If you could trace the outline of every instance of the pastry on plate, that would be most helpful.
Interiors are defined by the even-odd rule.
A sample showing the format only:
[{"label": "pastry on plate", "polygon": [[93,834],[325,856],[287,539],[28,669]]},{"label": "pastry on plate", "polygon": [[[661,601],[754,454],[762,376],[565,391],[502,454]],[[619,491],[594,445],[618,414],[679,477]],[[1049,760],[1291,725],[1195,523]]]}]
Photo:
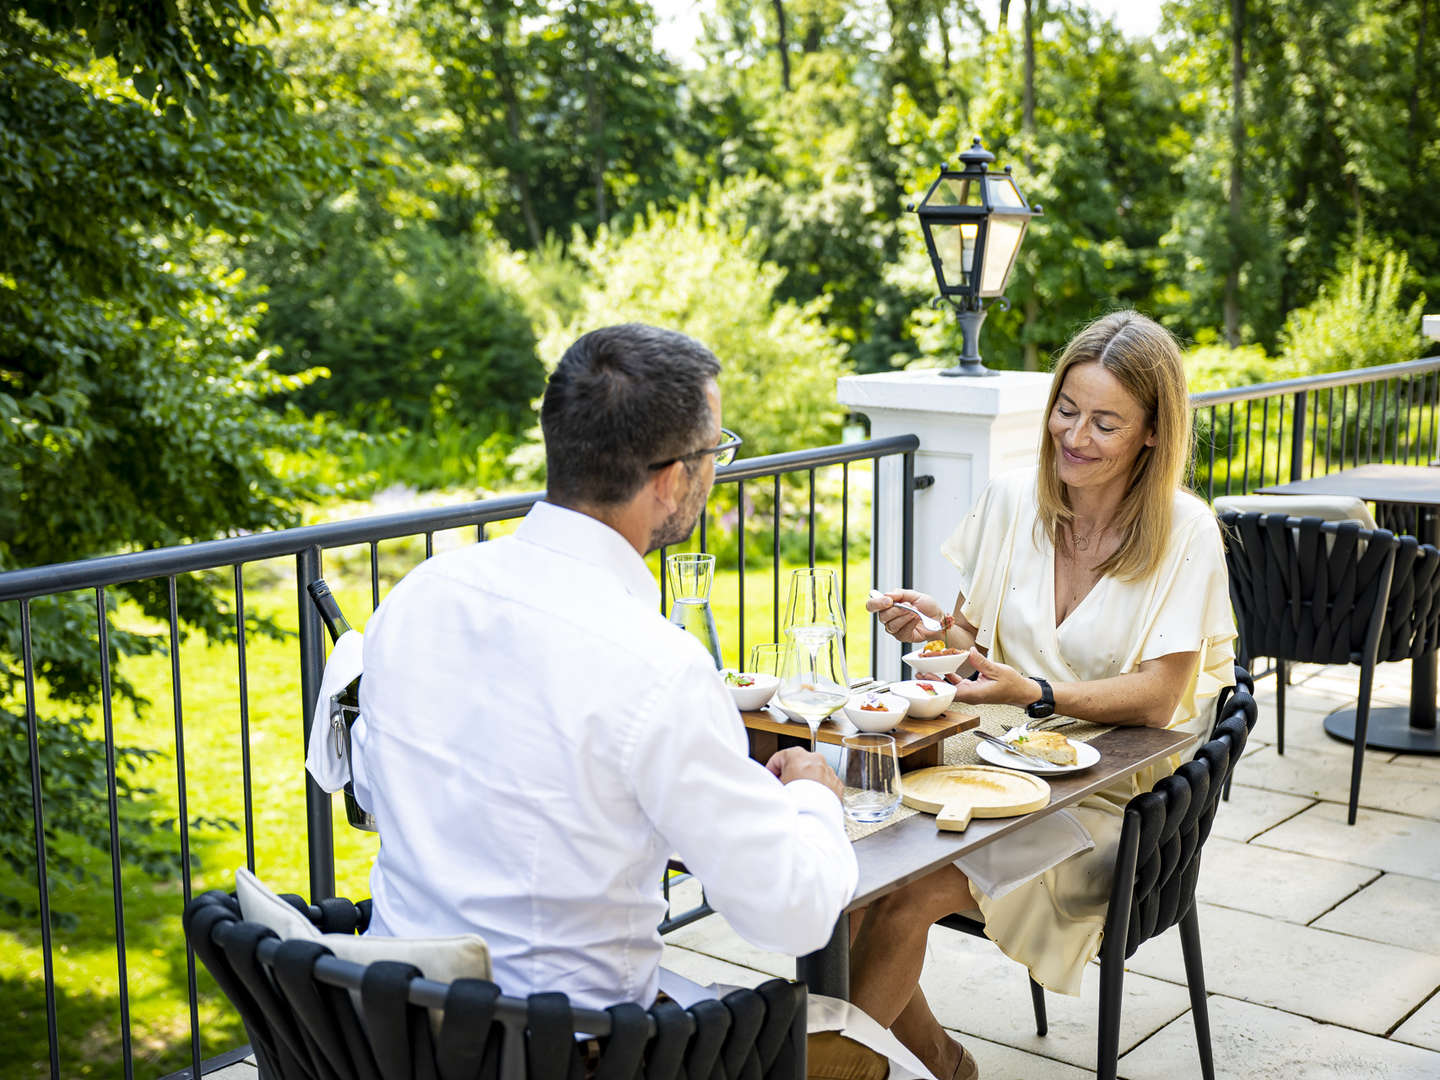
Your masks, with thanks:
[{"label": "pastry on plate", "polygon": [[1017,737],[1011,742],[1019,749],[1057,765],[1074,765],[1077,761],[1077,752],[1064,735],[1056,732],[1041,731],[1031,732]]}]

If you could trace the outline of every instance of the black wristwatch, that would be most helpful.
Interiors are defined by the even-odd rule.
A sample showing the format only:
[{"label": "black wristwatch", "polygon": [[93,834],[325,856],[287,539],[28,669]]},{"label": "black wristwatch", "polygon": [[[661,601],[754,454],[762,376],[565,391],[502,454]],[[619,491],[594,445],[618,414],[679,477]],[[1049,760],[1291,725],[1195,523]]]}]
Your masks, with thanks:
[{"label": "black wristwatch", "polygon": [[1051,686],[1047,680],[1036,676],[1028,676],[1041,687],[1041,695],[1040,699],[1024,707],[1024,711],[1031,719],[1043,719],[1052,716],[1055,711],[1054,693]]}]

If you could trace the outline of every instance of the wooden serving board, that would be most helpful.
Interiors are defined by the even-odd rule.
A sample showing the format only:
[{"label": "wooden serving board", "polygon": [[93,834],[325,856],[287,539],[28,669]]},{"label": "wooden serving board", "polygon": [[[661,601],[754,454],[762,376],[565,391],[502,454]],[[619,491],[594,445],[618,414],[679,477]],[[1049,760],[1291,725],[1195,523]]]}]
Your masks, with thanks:
[{"label": "wooden serving board", "polygon": [[[890,734],[895,738],[902,771],[940,764],[944,738],[975,728],[980,722],[979,712],[962,704],[954,704],[936,718],[918,719],[906,716]],[[752,757],[763,762],[778,749],[791,745],[809,746],[810,737],[807,725],[790,720],[775,708],[741,712],[749,738]],[[820,742],[839,744],[844,736],[855,733],[855,728],[842,718],[838,723],[833,718],[823,721],[816,736]]]},{"label": "wooden serving board", "polygon": [[929,767],[906,775],[902,785],[902,802],[922,812],[936,815],[936,825],[941,830],[964,831],[973,818],[991,818],[1015,816],[1043,808],[1050,803],[1050,789],[1045,780],[1031,774],[985,765]]}]

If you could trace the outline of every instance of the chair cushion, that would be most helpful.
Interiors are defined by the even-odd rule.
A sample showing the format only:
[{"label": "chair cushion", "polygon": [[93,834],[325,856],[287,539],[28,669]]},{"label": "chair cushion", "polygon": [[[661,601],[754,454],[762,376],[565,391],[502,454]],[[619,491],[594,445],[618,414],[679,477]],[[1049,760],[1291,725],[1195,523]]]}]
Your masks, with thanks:
[{"label": "chair cushion", "polygon": [[363,965],[383,960],[413,964],[429,980],[446,983],[462,978],[491,979],[491,962],[487,944],[480,936],[471,934],[436,938],[400,938],[375,935],[323,934],[296,908],[276,894],[246,868],[236,870],[236,893],[243,919],[269,927],[282,939],[312,940],[324,944],[337,958]]},{"label": "chair cushion", "polygon": [[1241,496],[1222,496],[1214,498],[1213,507],[1216,514],[1230,509],[1238,513],[1283,513],[1291,517],[1317,517],[1327,521],[1340,521],[1353,520],[1359,522],[1363,528],[1372,530],[1378,527],[1366,503],[1357,497],[1346,496],[1298,495],[1245,495]]}]

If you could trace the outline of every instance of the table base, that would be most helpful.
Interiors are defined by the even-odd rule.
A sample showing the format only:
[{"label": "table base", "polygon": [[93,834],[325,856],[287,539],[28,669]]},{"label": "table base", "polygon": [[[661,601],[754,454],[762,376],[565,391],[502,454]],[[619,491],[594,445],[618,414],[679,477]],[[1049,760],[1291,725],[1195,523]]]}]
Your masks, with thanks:
[{"label": "table base", "polygon": [[[1366,740],[1366,748],[1404,753],[1428,755],[1440,755],[1440,728],[1422,729],[1410,725],[1410,709],[1404,705],[1370,709]],[[1332,738],[1353,744],[1356,719],[1356,708],[1346,708],[1332,713],[1324,719],[1324,729]]]}]

